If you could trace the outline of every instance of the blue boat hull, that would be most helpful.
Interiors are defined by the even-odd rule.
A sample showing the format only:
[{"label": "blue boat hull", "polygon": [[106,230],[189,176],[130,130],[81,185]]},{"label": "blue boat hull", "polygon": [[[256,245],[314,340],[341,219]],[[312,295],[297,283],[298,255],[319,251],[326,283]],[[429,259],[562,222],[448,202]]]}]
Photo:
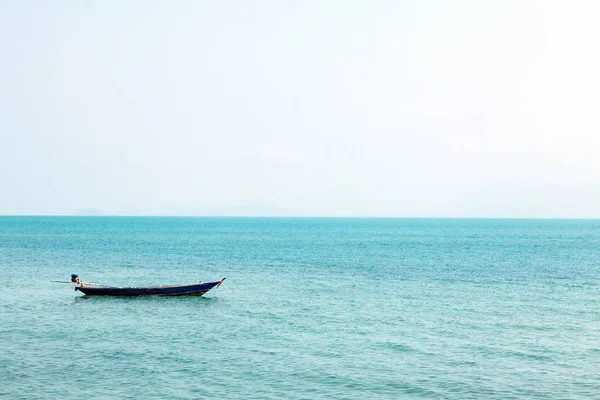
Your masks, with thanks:
[{"label": "blue boat hull", "polygon": [[80,286],[75,288],[76,291],[80,291],[86,295],[103,296],[201,296],[213,288],[219,285],[223,282],[222,281],[194,284],[190,285],[172,286],[148,287],[141,288],[131,287],[102,287]]}]

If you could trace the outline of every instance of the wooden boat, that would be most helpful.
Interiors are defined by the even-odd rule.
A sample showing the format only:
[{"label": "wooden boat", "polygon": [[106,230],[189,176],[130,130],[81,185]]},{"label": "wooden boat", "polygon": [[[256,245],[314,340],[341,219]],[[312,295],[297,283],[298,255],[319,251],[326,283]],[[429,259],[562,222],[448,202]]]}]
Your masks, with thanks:
[{"label": "wooden boat", "polygon": [[221,285],[225,279],[213,282],[201,282],[196,284],[173,286],[143,287],[114,287],[90,283],[80,282],[76,275],[77,281],[71,281],[79,285],[74,289],[90,296],[180,296],[202,296],[210,290]]}]

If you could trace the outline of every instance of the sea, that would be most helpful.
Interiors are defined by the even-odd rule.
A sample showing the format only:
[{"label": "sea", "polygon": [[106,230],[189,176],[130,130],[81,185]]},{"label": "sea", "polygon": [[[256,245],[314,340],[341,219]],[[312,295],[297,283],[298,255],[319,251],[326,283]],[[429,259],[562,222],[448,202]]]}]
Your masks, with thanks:
[{"label": "sea", "polygon": [[[600,220],[486,219],[111,217],[5,217],[0,218],[0,397],[8,399],[526,399],[600,399]],[[225,279],[225,284],[201,297],[89,297],[75,291],[71,285],[50,280],[68,281],[74,272],[84,281],[117,286],[143,286],[182,284]]]}]

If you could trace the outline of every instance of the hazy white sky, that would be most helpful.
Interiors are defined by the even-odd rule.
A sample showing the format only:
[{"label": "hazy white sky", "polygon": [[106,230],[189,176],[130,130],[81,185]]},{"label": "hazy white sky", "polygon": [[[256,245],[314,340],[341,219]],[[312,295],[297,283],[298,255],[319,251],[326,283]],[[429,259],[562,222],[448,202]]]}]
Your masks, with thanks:
[{"label": "hazy white sky", "polygon": [[0,0],[0,214],[72,214],[81,209],[96,208],[111,214],[214,215],[420,216],[443,217],[600,217],[600,1],[428,1],[322,1],[16,1]]}]

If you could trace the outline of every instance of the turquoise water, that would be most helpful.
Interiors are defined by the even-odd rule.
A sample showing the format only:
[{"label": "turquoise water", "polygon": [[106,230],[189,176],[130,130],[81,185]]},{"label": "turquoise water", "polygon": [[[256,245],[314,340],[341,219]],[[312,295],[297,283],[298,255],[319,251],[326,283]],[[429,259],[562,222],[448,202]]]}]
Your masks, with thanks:
[{"label": "turquoise water", "polygon": [[[405,399],[418,398],[449,399],[600,399],[600,220],[490,220],[366,219],[50,217],[0,217],[0,397],[13,399],[150,398]],[[83,296],[68,285],[47,282],[52,279],[67,280],[71,273],[78,273],[83,280],[116,285],[182,284],[227,278],[225,285],[200,298],[96,298]]]}]

